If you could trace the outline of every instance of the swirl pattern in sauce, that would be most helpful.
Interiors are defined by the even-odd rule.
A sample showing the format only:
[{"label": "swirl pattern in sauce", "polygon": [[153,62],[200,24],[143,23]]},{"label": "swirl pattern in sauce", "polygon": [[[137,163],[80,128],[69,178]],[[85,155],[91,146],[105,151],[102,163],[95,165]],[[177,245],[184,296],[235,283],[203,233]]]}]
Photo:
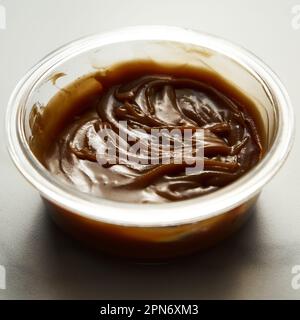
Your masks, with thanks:
[{"label": "swirl pattern in sauce", "polygon": [[[191,68],[179,68],[155,65],[150,63],[124,64],[105,75],[95,74],[92,78],[100,83],[99,92],[89,100],[83,100],[76,112],[69,112],[56,131],[55,138],[47,148],[43,147],[38,153],[43,155],[41,162],[54,174],[83,191],[114,200],[129,202],[159,202],[183,200],[209,193],[227,185],[239,178],[257,164],[263,155],[263,135],[261,121],[253,103],[239,91],[217,75]],[[150,134],[151,129],[181,130],[190,129],[195,133],[198,128],[204,131],[204,169],[188,174],[185,169],[189,166],[184,160],[181,164],[169,163],[143,163],[132,161],[136,155],[131,154],[130,148],[138,140],[145,142],[151,139]],[[132,139],[117,146],[117,154],[124,153],[129,157],[120,164],[98,164],[95,143],[101,144],[101,140],[95,139],[100,130],[109,129],[118,134],[123,133]],[[150,146],[156,148],[158,159],[166,155],[159,144]],[[47,123],[47,117],[43,114],[43,123]],[[169,137],[171,141],[177,138]],[[137,129],[143,129],[140,133]],[[173,153],[172,147],[169,152]]]}]

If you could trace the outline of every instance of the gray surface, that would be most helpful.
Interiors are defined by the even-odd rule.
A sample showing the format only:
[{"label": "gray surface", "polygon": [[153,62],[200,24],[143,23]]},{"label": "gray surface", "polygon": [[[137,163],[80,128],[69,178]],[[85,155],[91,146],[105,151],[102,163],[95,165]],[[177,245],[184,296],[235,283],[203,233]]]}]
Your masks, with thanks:
[{"label": "gray surface", "polygon": [[284,0],[270,1],[164,0],[143,1],[139,0],[120,1],[84,0],[29,0],[25,1],[1,0],[7,10],[7,31],[0,30],[0,103],[1,110],[0,181],[0,263],[7,268],[7,290],[0,290],[0,298],[196,298],[300,298],[300,290],[293,290],[291,286],[291,267],[300,263],[300,197],[299,193],[300,177],[299,165],[300,151],[300,135],[298,131],[293,151],[286,165],[265,189],[255,210],[255,215],[239,233],[218,247],[208,252],[167,265],[146,266],[142,265],[131,265],[95,254],[83,248],[64,235],[49,219],[38,194],[20,175],[10,161],[4,146],[4,115],[8,98],[14,86],[25,71],[51,50],[69,41],[84,35],[128,25],[145,24],[166,24],[190,27],[219,35],[245,46],[267,62],[279,75],[287,87],[296,111],[299,116],[300,97],[299,93],[300,77],[299,59],[300,55],[300,30],[296,31],[291,26],[291,7],[298,2]]}]

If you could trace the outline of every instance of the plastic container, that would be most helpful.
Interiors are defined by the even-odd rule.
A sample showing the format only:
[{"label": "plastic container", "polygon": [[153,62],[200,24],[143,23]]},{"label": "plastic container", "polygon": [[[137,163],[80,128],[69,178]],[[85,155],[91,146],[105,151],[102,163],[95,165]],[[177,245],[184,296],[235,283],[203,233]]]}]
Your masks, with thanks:
[{"label": "plastic container", "polygon": [[[18,168],[25,177],[40,193],[45,200],[55,221],[65,230],[77,238],[109,253],[141,259],[165,259],[189,253],[206,248],[225,238],[240,226],[250,214],[249,208],[253,205],[262,189],[280,168],[287,156],[292,144],[294,120],[293,111],[286,91],[276,75],[262,62],[251,53],[222,39],[209,35],[176,27],[156,26],[138,26],[92,36],[73,42],[51,53],[30,70],[19,83],[12,94],[9,103],[6,120],[9,150],[12,158]],[[51,97],[62,87],[72,82],[80,76],[103,69],[116,63],[136,59],[150,59],[160,62],[182,64],[186,63],[218,72],[255,102],[263,120],[266,131],[267,143],[267,151],[262,161],[244,176],[228,186],[210,194],[192,199],[178,202],[159,204],[132,204],[106,200],[77,190],[63,183],[53,176],[40,164],[31,151],[28,144],[31,135],[29,123],[29,115],[34,105],[38,103],[45,106]],[[59,80],[59,87],[50,81],[58,72],[66,75]]]}]

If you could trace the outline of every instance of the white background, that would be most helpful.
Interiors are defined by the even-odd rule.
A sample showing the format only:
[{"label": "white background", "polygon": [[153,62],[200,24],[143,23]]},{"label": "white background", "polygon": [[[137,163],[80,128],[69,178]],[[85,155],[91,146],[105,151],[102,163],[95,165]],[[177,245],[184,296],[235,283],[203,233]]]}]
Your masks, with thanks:
[{"label": "white background", "polygon": [[256,54],[275,70],[287,87],[297,115],[299,116],[300,94],[300,30],[294,30],[291,25],[292,14],[291,10],[300,0],[243,0],[194,0],[105,0],[0,0],[7,10],[7,30],[0,30],[0,115],[1,119],[0,146],[0,265],[6,266],[7,280],[7,290],[0,290],[0,298],[92,298],[96,299],[113,298],[186,298],[202,299],[219,298],[224,299],[235,298],[300,298],[300,290],[293,290],[291,286],[292,275],[291,270],[294,265],[300,265],[300,147],[300,134],[298,129],[293,150],[286,164],[280,172],[264,190],[255,209],[255,215],[240,232],[216,248],[201,254],[183,259],[171,264],[159,265],[135,265],[101,256],[87,250],[63,234],[49,219],[38,194],[21,176],[12,164],[5,148],[4,116],[9,95],[19,79],[27,70],[46,54],[65,43],[82,36],[129,25],[148,24],[167,24],[193,28],[215,34],[240,44]]}]

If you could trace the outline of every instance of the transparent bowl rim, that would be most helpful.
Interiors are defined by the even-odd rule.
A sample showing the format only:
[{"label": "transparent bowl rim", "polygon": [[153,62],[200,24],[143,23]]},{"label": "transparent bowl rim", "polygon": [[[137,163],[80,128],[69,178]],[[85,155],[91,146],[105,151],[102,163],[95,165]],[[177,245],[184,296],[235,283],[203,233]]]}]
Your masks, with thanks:
[{"label": "transparent bowl rim", "polygon": [[[153,227],[174,226],[198,222],[225,213],[249,200],[259,193],[264,185],[272,178],[282,165],[287,157],[292,145],[294,133],[294,114],[288,94],[278,77],[269,67],[253,54],[241,47],[221,38],[205,33],[173,26],[134,26],[85,37],[70,43],[52,52],[33,67],[18,83],[9,100],[6,116],[7,147],[16,166],[28,181],[47,199],[58,206],[74,213],[93,220],[118,225],[145,227]],[[272,146],[260,163],[244,176],[228,186],[210,194],[193,199],[176,202],[157,204],[142,204],[117,202],[104,199],[82,192],[60,182],[47,171],[32,154],[23,134],[22,108],[25,98],[42,74],[59,63],[66,61],[79,54],[110,44],[135,41],[172,41],[204,47],[220,53],[231,58],[265,83],[269,89],[278,106],[277,114],[278,120],[276,137]]]}]

